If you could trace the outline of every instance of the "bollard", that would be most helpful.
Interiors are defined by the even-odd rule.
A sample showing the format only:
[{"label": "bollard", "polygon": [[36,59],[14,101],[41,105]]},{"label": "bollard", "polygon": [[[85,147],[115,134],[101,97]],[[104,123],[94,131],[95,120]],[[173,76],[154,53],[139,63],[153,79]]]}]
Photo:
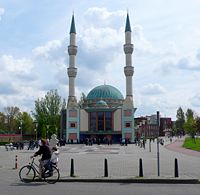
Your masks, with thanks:
[{"label": "bollard", "polygon": [[175,172],[174,173],[175,177],[179,177],[178,168],[178,161],[176,157],[175,159]]},{"label": "bollard", "polygon": [[142,159],[140,157],[139,162],[139,177],[143,177],[143,170]]},{"label": "bollard", "polygon": [[105,159],[104,164],[104,177],[108,177],[108,166],[107,159]]},{"label": "bollard", "polygon": [[151,152],[151,139],[149,139],[149,152]]},{"label": "bollard", "polygon": [[71,159],[71,166],[70,173],[70,177],[74,177],[74,159]]},{"label": "bollard", "polygon": [[18,167],[18,159],[17,158],[18,156],[16,154],[15,159],[15,169],[19,168]]}]

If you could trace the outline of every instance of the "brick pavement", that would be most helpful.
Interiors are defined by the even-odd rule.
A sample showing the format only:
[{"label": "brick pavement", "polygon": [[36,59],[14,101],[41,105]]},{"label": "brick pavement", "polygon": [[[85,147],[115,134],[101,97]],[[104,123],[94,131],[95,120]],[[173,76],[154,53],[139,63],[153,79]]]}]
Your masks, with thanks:
[{"label": "brick pavement", "polygon": [[[60,148],[60,153],[59,166],[61,174],[61,178],[69,178],[70,172],[70,161],[73,157],[75,166],[75,175],[79,178],[102,178],[104,174],[104,159],[107,158],[108,160],[108,168],[109,178],[125,178],[123,177],[133,178],[137,177],[139,173],[138,166],[139,168],[139,158],[143,158],[143,170],[145,178],[157,178],[157,147],[156,142],[151,143],[151,152],[149,152],[149,144],[146,145],[146,149],[141,148],[133,144],[128,146],[110,145],[111,146],[103,145],[98,146],[96,145],[91,146],[79,145],[68,145]],[[200,158],[195,156],[190,156],[176,152],[171,150],[171,148],[175,148],[177,141],[173,143],[175,145],[168,150],[171,145],[167,145],[168,141],[166,141],[166,148],[160,145],[160,173],[161,177],[168,178],[174,178],[174,159],[177,158],[179,163],[179,174],[181,178],[200,178]],[[18,166],[20,167],[26,164],[30,161],[30,157],[34,151],[26,149],[22,151],[18,150],[10,151],[6,151],[4,147],[0,147],[0,171],[1,175],[8,179],[12,179],[13,177],[18,179],[18,173],[19,169],[13,169],[15,165],[15,155],[18,155]]]}]

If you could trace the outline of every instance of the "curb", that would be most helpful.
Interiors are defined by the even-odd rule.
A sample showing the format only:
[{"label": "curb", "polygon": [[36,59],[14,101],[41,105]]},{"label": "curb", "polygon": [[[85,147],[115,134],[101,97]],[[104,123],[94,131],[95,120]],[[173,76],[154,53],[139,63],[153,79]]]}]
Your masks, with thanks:
[{"label": "curb", "polygon": [[[200,181],[197,179],[169,179],[165,178],[161,179],[156,179],[138,178],[124,178],[126,179],[120,178],[92,178],[60,178],[58,182],[74,182],[91,183],[152,183],[157,184],[155,183],[162,184],[200,184]],[[41,182],[41,180],[36,179],[35,182]]]}]

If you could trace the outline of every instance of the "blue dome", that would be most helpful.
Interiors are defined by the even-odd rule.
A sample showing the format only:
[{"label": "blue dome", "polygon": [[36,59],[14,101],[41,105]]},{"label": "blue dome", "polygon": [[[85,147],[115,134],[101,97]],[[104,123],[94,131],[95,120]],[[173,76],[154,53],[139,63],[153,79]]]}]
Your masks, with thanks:
[{"label": "blue dome", "polygon": [[107,103],[105,101],[101,100],[97,102],[96,105],[98,107],[108,107]]},{"label": "blue dome", "polygon": [[108,85],[100,85],[102,86],[98,86],[91,90],[87,96],[88,101],[89,100],[102,99],[109,99],[118,100],[122,100],[124,99],[123,96],[120,91],[116,88],[112,86]]}]

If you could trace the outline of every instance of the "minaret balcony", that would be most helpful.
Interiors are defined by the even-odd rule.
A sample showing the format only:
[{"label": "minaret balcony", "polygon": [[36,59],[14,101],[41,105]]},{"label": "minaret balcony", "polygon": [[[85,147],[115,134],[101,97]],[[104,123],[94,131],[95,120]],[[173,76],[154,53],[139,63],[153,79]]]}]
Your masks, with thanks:
[{"label": "minaret balcony", "polygon": [[76,68],[71,67],[67,69],[68,76],[71,77],[76,77],[77,73],[77,68]]},{"label": "minaret balcony", "polygon": [[124,50],[125,54],[132,54],[134,49],[134,48],[133,44],[124,44]]},{"label": "minaret balcony", "polygon": [[77,46],[73,45],[69,45],[68,48],[68,54],[71,55],[76,55],[77,53]]},{"label": "minaret balcony", "polygon": [[125,76],[133,76],[134,71],[134,67],[130,66],[126,66],[125,68],[124,66],[124,70]]}]

